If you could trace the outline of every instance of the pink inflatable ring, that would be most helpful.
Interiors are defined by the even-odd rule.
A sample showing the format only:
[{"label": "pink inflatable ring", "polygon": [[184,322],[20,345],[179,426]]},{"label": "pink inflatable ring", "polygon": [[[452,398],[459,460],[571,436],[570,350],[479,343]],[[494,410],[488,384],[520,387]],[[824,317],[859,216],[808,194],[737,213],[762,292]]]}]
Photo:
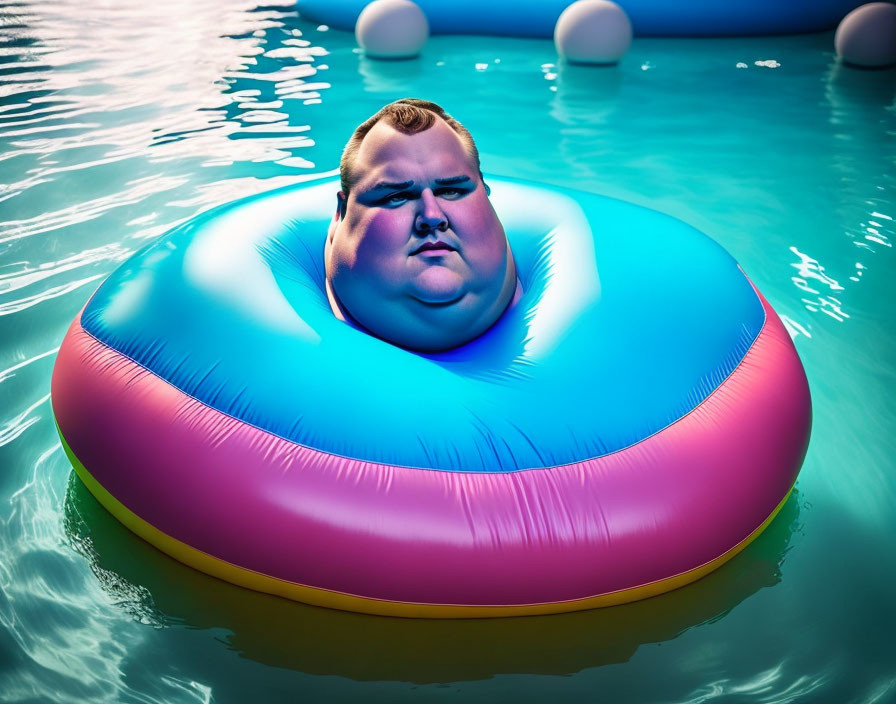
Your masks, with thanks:
[{"label": "pink inflatable ring", "polygon": [[434,617],[508,616],[559,612],[622,603],[676,588],[705,575],[744,548],[772,519],[790,493],[807,447],[811,415],[807,382],[794,346],[775,312],[720,245],[680,221],[634,205],[586,193],[490,177],[493,202],[506,228],[520,273],[524,295],[489,331],[461,348],[424,355],[396,347],[336,319],[328,307],[322,272],[324,238],[337,184],[331,181],[283,189],[218,208],[183,224],[127,261],[103,283],[74,322],[59,351],[52,386],[53,408],[66,451],[88,489],[129,528],[180,561],[238,584],[305,602],[377,614]]}]

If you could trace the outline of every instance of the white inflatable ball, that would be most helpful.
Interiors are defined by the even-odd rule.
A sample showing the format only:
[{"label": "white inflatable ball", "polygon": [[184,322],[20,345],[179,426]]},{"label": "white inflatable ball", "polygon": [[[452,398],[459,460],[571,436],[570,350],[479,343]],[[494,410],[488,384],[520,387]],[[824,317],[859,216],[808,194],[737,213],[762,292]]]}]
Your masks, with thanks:
[{"label": "white inflatable ball", "polygon": [[896,64],[896,5],[886,2],[873,2],[859,7],[847,14],[840,23],[835,34],[835,48],[837,53],[844,62],[860,67],[883,67]]},{"label": "white inflatable ball", "polygon": [[629,49],[632,39],[632,26],[627,14],[620,6],[608,0],[578,0],[567,7],[559,17],[554,29],[554,40],[558,53],[568,61],[574,63],[597,64],[615,64]]},{"label": "white inflatable ball", "polygon": [[425,44],[429,34],[429,26],[426,18],[419,6],[409,0],[375,0],[364,7],[359,16],[355,26],[356,39],[368,57],[396,59],[416,57]]}]

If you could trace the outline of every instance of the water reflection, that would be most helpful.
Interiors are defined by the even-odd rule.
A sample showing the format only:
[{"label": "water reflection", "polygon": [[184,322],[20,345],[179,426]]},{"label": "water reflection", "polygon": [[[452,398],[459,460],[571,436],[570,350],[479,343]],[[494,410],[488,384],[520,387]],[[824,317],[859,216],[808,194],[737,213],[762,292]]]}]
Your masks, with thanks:
[{"label": "water reflection", "polygon": [[831,167],[839,182],[828,206],[845,226],[843,232],[856,249],[848,258],[853,260],[852,266],[844,272],[841,283],[825,273],[824,266],[812,257],[793,247],[789,248],[799,259],[791,265],[800,272],[792,281],[807,296],[801,299],[809,313],[820,313],[838,322],[843,322],[852,316],[844,301],[850,290],[861,283],[870,266],[870,255],[892,248],[891,238],[894,234],[892,214],[888,212],[894,177],[892,166],[896,154],[885,130],[868,129],[873,126],[885,122],[896,98],[896,68],[877,70],[862,70],[846,66],[835,60],[829,66],[823,81],[825,98],[829,108],[828,120],[833,138],[830,154]]},{"label": "water reflection", "polygon": [[[46,310],[45,301],[62,297],[66,302],[76,290],[82,300],[94,284],[139,245],[201,209],[315,174],[310,120],[305,113],[316,110],[330,84],[319,79],[328,50],[319,44],[320,33],[298,21],[292,3],[258,5],[246,0],[224,7],[217,1],[199,0],[187,6],[168,0],[150,4],[135,2],[117,3],[113,14],[106,5],[65,1],[29,5],[0,1],[0,99],[0,194],[4,213],[0,223],[0,251],[6,263],[0,269],[0,315]],[[80,304],[72,297],[72,314]]]},{"label": "water reflection", "polygon": [[834,111],[831,119],[838,122],[850,121],[850,116],[855,114],[856,109],[867,114],[868,110],[875,111],[881,107],[885,108],[893,105],[896,98],[896,68],[878,69],[859,69],[843,65],[840,61],[835,61],[830,66],[825,80],[826,96]]},{"label": "water reflection", "polygon": [[570,167],[572,176],[578,180],[589,181],[598,177],[603,163],[612,157],[617,146],[614,142],[612,123],[620,107],[619,97],[624,83],[622,72],[616,67],[593,67],[562,63],[558,66],[542,67],[546,77],[555,83],[550,109],[550,116],[561,125],[558,150]]},{"label": "water reflection", "polygon": [[358,72],[361,78],[365,92],[373,94],[384,94],[384,103],[405,96],[408,91],[408,86],[413,83],[423,75],[423,61],[419,58],[407,60],[384,60],[372,59],[362,55],[358,55]]},{"label": "water reflection", "polygon": [[[219,2],[199,1],[186,6],[174,2],[118,3],[111,22],[108,7],[65,1],[28,6],[0,3],[0,10],[6,17],[0,38],[4,50],[0,70],[0,96],[8,100],[0,112],[0,161],[6,162],[0,198],[14,200],[7,228],[22,220],[38,220],[42,231],[63,226],[45,213],[49,190],[70,187],[83,192],[88,184],[76,174],[106,166],[109,177],[92,179],[80,202],[108,198],[116,208],[131,201],[120,187],[141,172],[151,171],[150,179],[162,178],[146,164],[177,162],[178,169],[168,165],[164,179],[171,179],[192,158],[202,167],[225,167],[238,163],[275,163],[287,170],[311,170],[315,164],[305,154],[314,143],[307,133],[311,128],[295,106],[317,105],[330,84],[316,78],[319,63],[329,52],[304,36],[292,4],[256,6],[249,0],[224,9]],[[118,163],[132,176],[123,180],[111,166]]]},{"label": "water reflection", "polygon": [[[14,55],[12,80],[2,82],[3,94],[19,98],[21,109],[4,114],[1,137],[18,138],[16,147],[49,155],[67,147],[104,146],[106,152],[121,158],[137,154],[160,133],[176,130],[185,133],[216,126],[221,120],[215,109],[232,102],[222,95],[222,77],[251,75],[264,48],[259,33],[281,25],[286,12],[273,8],[253,12],[249,2],[223,12],[219,3],[192,3],[187,7],[171,2],[118,4],[114,22],[109,22],[107,7],[61,2],[22,8],[13,38],[20,44],[26,37],[32,47]],[[56,144],[53,132],[78,130],[69,143]],[[68,16],[76,10],[80,23],[72,23]],[[41,103],[52,95],[53,105],[42,107]],[[94,32],[84,31],[84,27],[95,27]],[[50,139],[34,137],[38,134],[48,135]],[[30,71],[22,72],[22,61]]]},{"label": "water reflection", "polygon": [[72,545],[89,560],[92,570],[109,597],[141,621],[160,625],[227,630],[226,644],[248,658],[270,665],[315,674],[339,675],[357,680],[396,680],[419,683],[484,679],[502,673],[570,674],[597,665],[627,662],[642,644],[672,640],[687,629],[721,618],[757,590],[778,584],[788,544],[798,524],[800,497],[795,491],[771,526],[747,549],[725,566],[694,584],[662,596],[619,607],[543,617],[451,621],[384,618],[313,607],[241,589],[181,565],[133,535],[101,507],[72,472],[65,501],[65,531]]},{"label": "water reflection", "polygon": [[624,75],[617,67],[611,66],[592,67],[561,62],[559,66],[548,65],[547,78],[556,72],[557,91],[552,105],[551,116],[563,124],[572,126],[597,125],[605,124],[619,107],[618,98],[624,82]]}]

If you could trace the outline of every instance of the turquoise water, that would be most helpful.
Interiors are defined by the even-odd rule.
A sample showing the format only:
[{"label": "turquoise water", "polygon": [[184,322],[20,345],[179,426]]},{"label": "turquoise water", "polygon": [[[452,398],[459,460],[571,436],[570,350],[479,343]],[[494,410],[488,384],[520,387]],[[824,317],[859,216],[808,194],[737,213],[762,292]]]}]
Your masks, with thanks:
[{"label": "turquoise water", "polygon": [[[617,69],[559,67],[550,41],[434,37],[418,62],[375,63],[356,54],[352,37],[302,21],[288,6],[217,2],[81,3],[0,3],[0,507],[0,701],[22,702],[442,701],[771,702],[896,702],[896,652],[891,633],[896,617],[896,393],[896,334],[893,329],[896,147],[896,71],[854,71],[836,66],[831,34],[739,40],[638,40]],[[314,608],[243,590],[183,567],[137,539],[105,512],[76,479],[59,446],[47,396],[55,352],[68,325],[99,281],[135,250],[173,225],[213,205],[332,171],[351,128],[389,100],[408,95],[437,100],[469,126],[479,144],[485,170],[604,193],[667,212],[709,233],[731,251],[785,320],[806,367],[814,402],[814,434],[796,491],[769,529],[730,564],[690,587],[636,604],[568,615],[489,621],[437,622],[379,618]]]}]

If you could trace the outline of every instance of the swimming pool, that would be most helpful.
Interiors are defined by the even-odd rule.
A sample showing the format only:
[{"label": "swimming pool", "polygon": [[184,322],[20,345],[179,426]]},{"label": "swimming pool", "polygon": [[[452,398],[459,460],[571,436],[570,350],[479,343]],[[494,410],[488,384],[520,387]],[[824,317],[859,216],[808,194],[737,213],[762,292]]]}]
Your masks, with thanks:
[{"label": "swimming pool", "polygon": [[[637,40],[617,70],[562,67],[549,40],[434,37],[416,63],[374,63],[354,53],[353,37],[302,21],[287,6],[197,1],[186,11],[173,2],[88,8],[73,2],[0,4],[0,418],[0,631],[0,697],[14,701],[239,702],[262,690],[270,698],[338,701],[473,700],[656,702],[885,702],[896,699],[895,649],[883,627],[894,614],[896,506],[896,335],[893,331],[896,131],[895,71],[857,72],[835,65],[831,34],[736,40]],[[75,477],[59,446],[47,398],[54,353],[68,325],[98,282],[136,249],[177,222],[218,203],[332,171],[350,128],[390,99],[412,94],[441,102],[472,130],[488,171],[609,194],[669,213],[712,235],[733,254],[783,317],[803,358],[813,395],[815,431],[795,493],[766,533],[727,566],[688,588],[624,607],[550,617],[476,622],[405,621],[322,610],[243,590],[183,567],[143,543],[102,510]]]}]

